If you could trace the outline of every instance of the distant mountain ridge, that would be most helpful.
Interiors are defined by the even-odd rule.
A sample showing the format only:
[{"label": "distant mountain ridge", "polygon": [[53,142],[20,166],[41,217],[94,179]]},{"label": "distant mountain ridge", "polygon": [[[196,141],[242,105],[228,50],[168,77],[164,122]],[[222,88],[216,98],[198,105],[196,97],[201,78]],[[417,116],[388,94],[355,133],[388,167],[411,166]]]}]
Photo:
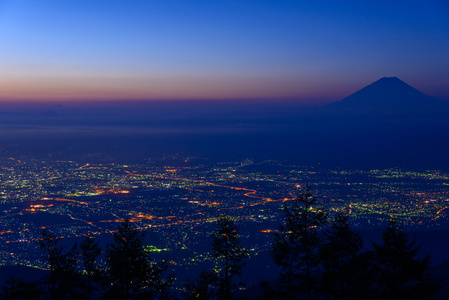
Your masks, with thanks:
[{"label": "distant mountain ridge", "polygon": [[324,108],[329,111],[350,112],[388,112],[426,110],[431,110],[436,109],[444,105],[436,99],[426,95],[396,77],[384,77],[365,87],[345,98],[327,105]]}]

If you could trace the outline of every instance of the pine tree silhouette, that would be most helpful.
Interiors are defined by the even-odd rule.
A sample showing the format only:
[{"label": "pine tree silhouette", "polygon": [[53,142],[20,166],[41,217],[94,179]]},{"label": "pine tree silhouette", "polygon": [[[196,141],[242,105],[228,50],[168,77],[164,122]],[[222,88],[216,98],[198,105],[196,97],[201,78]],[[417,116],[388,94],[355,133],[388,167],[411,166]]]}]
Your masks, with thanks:
[{"label": "pine tree silhouette", "polygon": [[373,243],[376,257],[378,276],[378,297],[384,299],[431,299],[439,288],[438,284],[432,280],[428,272],[430,257],[428,256],[422,259],[417,257],[420,248],[416,245],[415,241],[409,241],[407,234],[403,232],[402,228],[395,219],[391,219],[388,225],[385,229],[382,235],[382,241],[380,245]]},{"label": "pine tree silhouette", "polygon": [[149,253],[144,250],[144,233],[139,231],[133,227],[130,221],[127,219],[120,224],[118,230],[113,236],[113,243],[106,249],[106,263],[107,265],[106,274],[108,281],[106,294],[106,298],[111,299],[130,299],[143,298],[150,299],[158,295],[166,295],[166,290],[171,283],[171,278],[164,279],[164,274],[168,267],[166,263],[158,264],[151,261]]},{"label": "pine tree silhouette", "polygon": [[324,242],[319,251],[320,259],[323,269],[321,280],[321,286],[324,294],[333,299],[353,299],[357,292],[361,283],[359,279],[361,274],[359,266],[363,245],[363,241],[361,237],[357,232],[350,228],[349,218],[346,214],[339,213],[335,217],[329,228],[324,231]]},{"label": "pine tree silhouette", "polygon": [[93,237],[89,233],[81,243],[80,245],[83,270],[82,276],[84,280],[86,299],[90,300],[95,292],[98,291],[98,286],[101,278],[104,272],[99,266],[96,261],[98,257],[102,251],[98,244]]},{"label": "pine tree silhouette", "polygon": [[317,199],[313,195],[311,191],[311,187],[307,186],[304,194],[302,191],[290,207],[284,206],[285,218],[285,223],[280,226],[280,232],[276,234],[274,243],[271,254],[276,264],[282,267],[280,281],[280,291],[283,297],[291,299],[312,299],[316,298],[318,293],[319,272],[319,260],[318,251],[322,241],[318,231],[326,224],[327,216],[326,212],[322,209],[313,207]]},{"label": "pine tree silhouette", "polygon": [[39,241],[40,247],[44,252],[50,267],[50,272],[47,278],[47,292],[50,299],[82,299],[81,286],[81,279],[79,274],[76,269],[78,252],[76,243],[69,251],[63,254],[64,247],[60,244],[60,240],[52,234],[48,232],[44,229],[42,232],[42,239]]},{"label": "pine tree silhouette", "polygon": [[219,263],[222,270],[218,270],[218,299],[233,299],[233,296],[235,289],[244,284],[235,282],[235,278],[241,275],[243,267],[246,265],[245,259],[249,256],[247,250],[240,245],[239,232],[237,227],[231,217],[224,214],[217,222],[219,228],[212,233],[213,243],[214,257],[221,262]]}]

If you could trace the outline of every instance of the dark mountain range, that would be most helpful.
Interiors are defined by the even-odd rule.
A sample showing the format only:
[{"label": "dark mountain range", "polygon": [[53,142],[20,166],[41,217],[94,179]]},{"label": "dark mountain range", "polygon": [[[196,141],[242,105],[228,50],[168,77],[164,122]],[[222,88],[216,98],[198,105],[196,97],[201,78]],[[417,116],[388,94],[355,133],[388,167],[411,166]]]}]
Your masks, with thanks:
[{"label": "dark mountain range", "polygon": [[388,113],[407,112],[411,113],[438,112],[447,107],[443,103],[431,97],[424,94],[396,77],[384,77],[347,97],[341,100],[325,106],[324,110],[328,112],[361,114],[370,113]]}]

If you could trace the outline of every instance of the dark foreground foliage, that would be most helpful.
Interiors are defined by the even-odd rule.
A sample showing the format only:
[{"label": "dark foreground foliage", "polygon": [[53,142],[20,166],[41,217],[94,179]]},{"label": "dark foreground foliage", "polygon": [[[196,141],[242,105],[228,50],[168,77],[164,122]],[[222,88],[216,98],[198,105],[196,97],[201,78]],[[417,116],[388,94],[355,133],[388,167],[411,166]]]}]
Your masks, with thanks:
[{"label": "dark foreground foliage", "polygon": [[294,202],[291,207],[284,207],[285,215],[285,223],[280,226],[280,233],[276,235],[275,242],[272,249],[272,256],[276,264],[281,267],[281,276],[274,286],[265,282],[262,286],[264,293],[263,298],[272,299],[432,299],[439,288],[439,284],[433,281],[428,272],[430,258],[418,259],[419,250],[414,241],[409,241],[408,236],[393,218],[383,232],[381,245],[373,243],[374,251],[363,251],[363,239],[357,232],[351,229],[348,216],[339,212],[331,222],[327,221],[325,213],[319,208],[314,207],[316,200],[313,196],[308,185],[305,191]]},{"label": "dark foreground foliage", "polygon": [[36,282],[23,282],[12,277],[3,285],[0,295],[2,299],[118,299],[159,299],[168,298],[168,289],[172,283],[172,277],[167,274],[167,263],[163,262],[157,263],[151,260],[149,253],[144,248],[144,233],[133,227],[129,220],[123,220],[113,236],[113,243],[108,246],[105,253],[106,264],[102,266],[96,261],[103,251],[93,237],[87,236],[82,242],[79,247],[75,244],[70,250],[66,251],[57,237],[43,229],[40,245],[49,266],[49,274]]},{"label": "dark foreground foliage", "polygon": [[184,285],[185,289],[184,295],[186,299],[221,299],[225,300],[234,299],[236,292],[245,285],[243,282],[238,282],[237,279],[242,273],[242,269],[246,264],[245,260],[249,257],[248,252],[245,248],[241,246],[239,236],[239,231],[232,218],[224,214],[217,221],[218,228],[213,232],[211,236],[213,240],[212,244],[215,258],[217,264],[214,270],[210,271],[203,271],[196,280],[195,282],[189,282]]},{"label": "dark foreground foliage", "polygon": [[[340,212],[330,221],[327,212],[318,206],[309,186],[288,206],[284,206],[285,220],[274,240],[271,254],[274,261],[281,269],[280,278],[273,282],[261,282],[262,295],[245,295],[259,299],[432,299],[439,289],[439,284],[431,279],[429,272],[430,257],[418,258],[419,246],[409,238],[395,219],[391,219],[383,233],[381,243],[373,243],[373,250],[365,250],[360,234],[351,228],[349,217]],[[135,228],[129,220],[123,220],[113,236],[113,241],[103,252],[94,238],[88,235],[79,246],[75,244],[69,251],[61,245],[60,240],[50,232],[43,230],[40,245],[49,267],[49,273],[37,282],[26,282],[11,276],[0,289],[0,299],[174,299],[171,289],[174,275],[168,273],[167,262],[154,262],[144,247],[144,233]],[[239,230],[231,217],[223,215],[217,220],[217,228],[211,235],[215,261],[215,268],[203,271],[195,280],[183,284],[183,298],[188,299],[236,299],[244,285],[239,279],[246,264],[248,252],[240,243]],[[97,262],[102,255],[105,259],[105,265]]]}]

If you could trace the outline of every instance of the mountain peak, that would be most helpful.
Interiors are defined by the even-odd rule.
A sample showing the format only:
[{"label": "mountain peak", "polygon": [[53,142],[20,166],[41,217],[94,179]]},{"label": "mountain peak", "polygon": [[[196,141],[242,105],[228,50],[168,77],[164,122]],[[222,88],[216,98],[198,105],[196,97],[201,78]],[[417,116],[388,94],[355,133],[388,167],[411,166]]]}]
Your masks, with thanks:
[{"label": "mountain peak", "polygon": [[339,101],[327,105],[327,108],[330,108],[342,111],[364,112],[369,111],[373,112],[378,111],[383,112],[409,110],[412,109],[432,108],[439,105],[439,102],[435,99],[424,94],[396,77],[383,77],[378,80],[345,98]]},{"label": "mountain peak", "polygon": [[383,77],[378,80],[379,81],[399,81],[404,82],[397,77]]},{"label": "mountain peak", "polygon": [[414,89],[414,88],[409,85],[397,77],[383,77],[378,80],[372,83],[373,84],[382,84],[399,85],[404,85]]},{"label": "mountain peak", "polygon": [[403,81],[398,78],[398,77],[392,76],[394,77],[383,77],[378,80],[398,80],[402,82]]}]

